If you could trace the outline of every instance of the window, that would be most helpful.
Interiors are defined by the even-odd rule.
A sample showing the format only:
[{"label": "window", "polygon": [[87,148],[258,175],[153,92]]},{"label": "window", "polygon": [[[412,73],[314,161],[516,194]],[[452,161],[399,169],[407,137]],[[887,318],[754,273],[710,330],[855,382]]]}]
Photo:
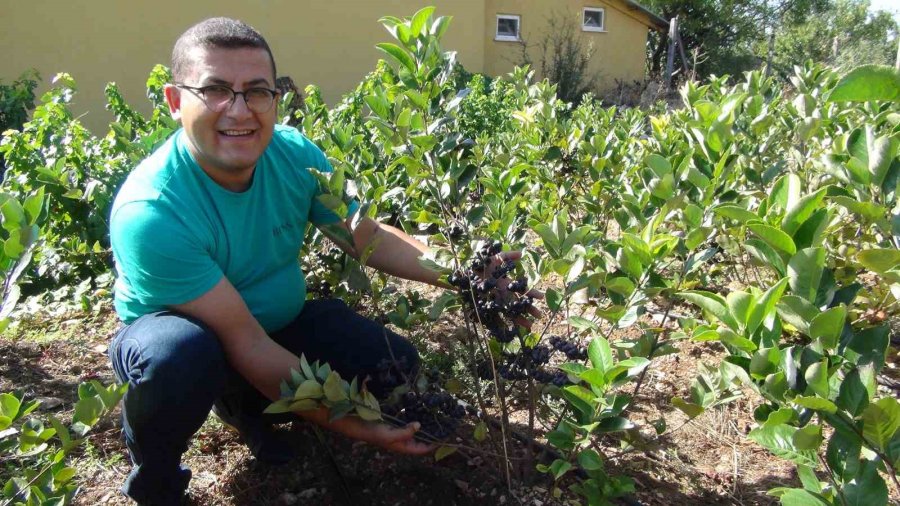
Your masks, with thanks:
[{"label": "window", "polygon": [[587,7],[583,9],[583,31],[605,32],[605,13],[603,8],[593,8]]},{"label": "window", "polygon": [[499,14],[497,17],[497,27],[495,40],[500,41],[520,41],[520,16],[516,15],[507,15]]}]

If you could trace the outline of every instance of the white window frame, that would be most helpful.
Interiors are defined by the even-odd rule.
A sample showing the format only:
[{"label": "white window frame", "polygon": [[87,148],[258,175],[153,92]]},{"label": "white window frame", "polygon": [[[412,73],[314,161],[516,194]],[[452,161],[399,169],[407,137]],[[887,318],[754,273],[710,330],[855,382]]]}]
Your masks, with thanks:
[{"label": "white window frame", "polygon": [[[583,7],[582,24],[582,30],[592,32],[606,32],[605,27],[606,18],[605,13],[605,9],[596,7]],[[585,17],[588,12],[599,12],[601,16],[601,27],[590,26],[585,25]]]},{"label": "white window frame", "polygon": [[[495,41],[510,41],[517,42],[521,41],[521,15],[497,14],[495,26]],[[516,22],[517,31],[515,36],[508,35],[499,33],[499,23],[501,19],[512,20]]]}]

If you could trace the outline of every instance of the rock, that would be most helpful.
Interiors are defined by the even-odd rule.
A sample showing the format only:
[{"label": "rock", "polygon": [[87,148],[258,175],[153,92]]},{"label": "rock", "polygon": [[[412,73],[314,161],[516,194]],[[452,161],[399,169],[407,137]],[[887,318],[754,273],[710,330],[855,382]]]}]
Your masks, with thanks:
[{"label": "rock", "polygon": [[59,407],[63,404],[63,400],[55,397],[38,397],[36,400],[40,403],[38,407],[41,410],[49,410],[54,409]]},{"label": "rock", "polygon": [[311,488],[301,491],[298,495],[298,497],[302,499],[309,499],[313,497],[318,494],[318,489],[316,488]]},{"label": "rock", "polygon": [[454,480],[455,484],[459,488],[463,491],[468,491],[470,485],[466,482],[461,480],[456,479],[458,480]]},{"label": "rock", "polygon": [[297,503],[297,496],[289,492],[285,492],[279,496],[279,504],[287,506],[291,506]]}]

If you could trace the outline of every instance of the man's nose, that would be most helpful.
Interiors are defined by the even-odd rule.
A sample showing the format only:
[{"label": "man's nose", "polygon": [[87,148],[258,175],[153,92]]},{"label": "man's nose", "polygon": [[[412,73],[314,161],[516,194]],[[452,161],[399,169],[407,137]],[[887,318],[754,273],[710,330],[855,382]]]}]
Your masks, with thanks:
[{"label": "man's nose", "polygon": [[244,94],[240,92],[235,92],[234,98],[232,102],[225,112],[229,117],[242,117],[251,116],[253,113],[249,108]]}]

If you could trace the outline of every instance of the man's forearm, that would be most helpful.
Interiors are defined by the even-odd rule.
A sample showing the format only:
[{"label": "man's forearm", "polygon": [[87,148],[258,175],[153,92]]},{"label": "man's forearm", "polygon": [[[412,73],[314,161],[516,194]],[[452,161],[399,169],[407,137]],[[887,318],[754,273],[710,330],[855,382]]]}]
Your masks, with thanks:
[{"label": "man's forearm", "polygon": [[438,286],[446,286],[439,282],[440,273],[422,265],[420,259],[431,251],[426,245],[397,228],[370,220],[364,220],[353,233],[354,240],[361,256],[365,255],[366,248],[372,247],[371,253],[366,259],[366,265],[388,274],[410,280],[423,282]]}]

